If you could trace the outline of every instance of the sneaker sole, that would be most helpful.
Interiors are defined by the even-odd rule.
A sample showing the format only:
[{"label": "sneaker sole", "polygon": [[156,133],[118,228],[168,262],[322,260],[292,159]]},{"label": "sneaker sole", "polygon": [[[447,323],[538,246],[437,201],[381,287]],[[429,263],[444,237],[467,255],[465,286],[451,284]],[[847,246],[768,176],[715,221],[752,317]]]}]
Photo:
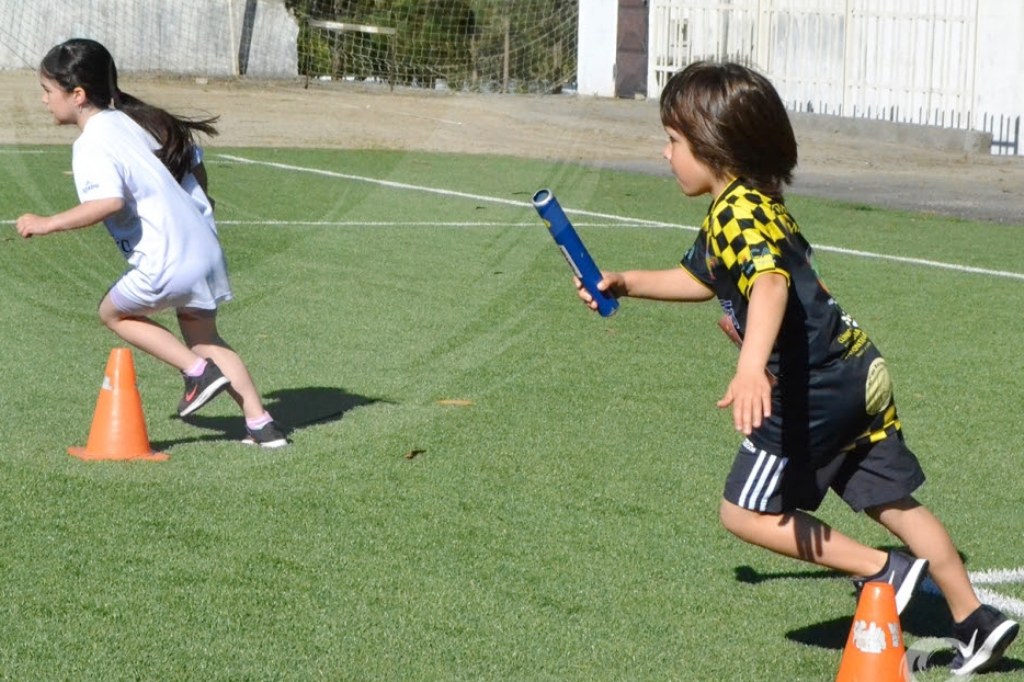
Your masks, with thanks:
[{"label": "sneaker sole", "polygon": [[242,439],[241,443],[248,445],[258,446],[271,449],[283,447],[289,444],[286,438],[278,439],[261,443],[248,436]]},{"label": "sneaker sole", "polygon": [[989,636],[975,654],[959,668],[951,671],[955,676],[963,676],[987,671],[1001,660],[1005,651],[1014,640],[1019,630],[1019,624],[1011,620],[1007,620],[999,625]]},{"label": "sneaker sole", "polygon": [[184,417],[193,413],[208,403],[227,387],[231,382],[226,376],[222,376],[212,383],[187,406],[179,412],[179,417]]},{"label": "sneaker sole", "polygon": [[928,561],[924,559],[916,559],[911,566],[896,594],[896,600],[897,614],[900,615],[909,603],[927,572],[928,566]]}]

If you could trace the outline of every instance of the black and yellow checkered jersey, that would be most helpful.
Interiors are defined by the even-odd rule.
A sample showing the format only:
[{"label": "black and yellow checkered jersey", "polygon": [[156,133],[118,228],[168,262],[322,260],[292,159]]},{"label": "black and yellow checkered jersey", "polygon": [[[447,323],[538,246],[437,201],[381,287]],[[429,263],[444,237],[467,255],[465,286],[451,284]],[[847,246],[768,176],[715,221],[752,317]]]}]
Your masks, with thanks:
[{"label": "black and yellow checkered jersey", "polygon": [[713,291],[742,338],[745,332],[750,292],[758,277],[766,273],[779,273],[789,280],[789,295],[784,320],[767,368],[777,375],[805,374],[836,360],[860,357],[872,345],[867,336],[833,298],[812,265],[812,249],[783,204],[736,179],[713,202],[696,239],[681,260],[681,266]]}]

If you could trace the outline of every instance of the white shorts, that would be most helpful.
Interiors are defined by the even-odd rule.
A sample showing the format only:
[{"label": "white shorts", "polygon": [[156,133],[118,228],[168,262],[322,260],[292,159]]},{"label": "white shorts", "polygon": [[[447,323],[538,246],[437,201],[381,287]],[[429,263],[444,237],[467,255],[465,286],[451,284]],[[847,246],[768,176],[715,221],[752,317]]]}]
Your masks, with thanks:
[{"label": "white shorts", "polygon": [[130,268],[111,288],[109,294],[114,307],[120,312],[129,315],[143,315],[169,308],[194,308],[214,311],[221,302],[232,299],[232,294],[225,264],[223,259],[216,259],[214,263],[180,264],[174,272],[156,282],[137,268]]}]

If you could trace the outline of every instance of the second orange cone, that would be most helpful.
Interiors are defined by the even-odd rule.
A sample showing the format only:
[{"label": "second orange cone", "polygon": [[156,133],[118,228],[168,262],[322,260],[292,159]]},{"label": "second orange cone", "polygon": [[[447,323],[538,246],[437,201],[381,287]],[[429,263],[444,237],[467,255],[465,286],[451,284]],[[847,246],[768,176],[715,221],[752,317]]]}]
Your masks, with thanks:
[{"label": "second orange cone", "polygon": [[99,394],[86,447],[68,447],[69,454],[87,460],[133,460],[137,459],[163,461],[169,459],[167,454],[154,452],[149,442],[140,396],[136,384],[136,376],[131,351],[127,348],[114,348],[110,354]]},{"label": "second orange cone", "polygon": [[896,606],[894,586],[886,583],[869,582],[865,584],[857,606],[848,640],[846,644],[836,682],[905,682],[910,679],[907,665],[905,648],[901,626]]}]

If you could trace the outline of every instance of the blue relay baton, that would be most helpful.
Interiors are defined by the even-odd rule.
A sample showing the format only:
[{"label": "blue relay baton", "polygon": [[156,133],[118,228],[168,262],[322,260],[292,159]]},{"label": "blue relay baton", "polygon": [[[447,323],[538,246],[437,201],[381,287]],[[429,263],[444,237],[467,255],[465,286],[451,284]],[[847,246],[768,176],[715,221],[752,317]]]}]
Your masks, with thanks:
[{"label": "blue relay baton", "polygon": [[533,196],[532,203],[573,271],[597,303],[599,314],[604,317],[614,314],[619,305],[616,298],[598,289],[598,284],[602,278],[601,273],[552,192],[547,189],[540,189]]}]

